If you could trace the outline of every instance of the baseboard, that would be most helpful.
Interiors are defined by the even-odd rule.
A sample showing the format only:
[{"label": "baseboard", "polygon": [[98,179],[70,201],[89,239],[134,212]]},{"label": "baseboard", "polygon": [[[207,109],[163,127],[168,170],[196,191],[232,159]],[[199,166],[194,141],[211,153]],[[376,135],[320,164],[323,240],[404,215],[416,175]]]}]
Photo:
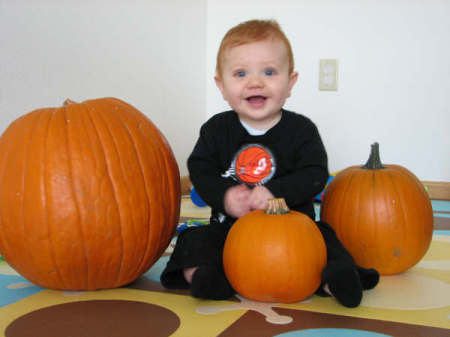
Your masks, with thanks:
[{"label": "baseboard", "polygon": [[[430,198],[434,200],[450,200],[450,182],[442,182],[426,181],[422,181],[429,194]],[[183,176],[185,177],[181,177],[181,189],[182,195],[189,195],[191,190],[192,184],[188,176]]]},{"label": "baseboard", "polygon": [[181,194],[184,195],[190,195],[190,191],[191,191],[192,184],[190,180],[189,176],[184,176],[180,178],[181,182]]},{"label": "baseboard", "polygon": [[430,199],[437,200],[450,200],[450,182],[440,182],[426,181],[421,182],[423,183],[429,194],[430,198]]}]

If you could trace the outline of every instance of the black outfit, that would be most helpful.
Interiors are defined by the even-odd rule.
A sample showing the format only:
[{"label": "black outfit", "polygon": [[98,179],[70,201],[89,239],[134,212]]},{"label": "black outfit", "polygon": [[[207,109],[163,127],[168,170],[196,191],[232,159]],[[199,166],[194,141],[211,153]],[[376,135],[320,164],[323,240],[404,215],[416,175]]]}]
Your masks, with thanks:
[{"label": "black outfit", "polygon": [[[191,288],[192,296],[215,299],[222,299],[232,296],[234,292],[225,277],[222,265],[222,252],[227,233],[236,219],[226,214],[223,202],[226,190],[235,185],[244,183],[250,186],[261,184],[268,188],[275,197],[284,198],[289,208],[306,214],[314,220],[313,197],[323,189],[328,178],[327,155],[318,131],[313,122],[306,117],[283,109],[280,121],[262,136],[251,136],[242,125],[235,111],[223,112],[212,117],[201,127],[200,136],[187,162],[191,180],[201,198],[212,208],[210,225],[187,229],[180,234],[175,249],[161,277],[162,284],[168,288]],[[327,265],[323,272],[323,284],[328,283],[331,291],[342,304],[352,307],[359,305],[363,289],[373,288],[378,282],[378,273],[372,269],[368,270],[357,266],[349,254],[338,240],[334,231],[329,225],[323,222],[316,222],[324,238],[327,248]],[[198,266],[190,286],[184,279],[183,268]],[[317,294],[326,296],[320,287]],[[250,148],[255,151],[245,151]]]}]

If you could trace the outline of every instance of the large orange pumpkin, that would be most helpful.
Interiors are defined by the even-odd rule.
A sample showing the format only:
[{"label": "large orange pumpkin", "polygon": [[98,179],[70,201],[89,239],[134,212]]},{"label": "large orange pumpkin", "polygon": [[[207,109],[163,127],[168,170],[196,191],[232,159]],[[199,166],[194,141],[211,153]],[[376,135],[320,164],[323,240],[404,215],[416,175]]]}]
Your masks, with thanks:
[{"label": "large orange pumpkin", "polygon": [[240,294],[249,299],[266,302],[281,302],[286,303],[299,301],[313,294],[321,284],[321,273],[326,264],[326,247],[322,235],[314,222],[306,215],[288,209],[283,199],[272,199],[267,211],[259,210],[253,211],[238,219],[233,225],[227,237],[224,248],[223,257],[224,270],[229,281],[235,290]]},{"label": "large orange pumpkin", "polygon": [[36,110],[17,119],[10,125],[0,138],[0,252],[10,265],[31,282],[44,287],[56,289],[87,290],[118,287],[133,281],[148,269],[162,254],[170,242],[179,217],[180,199],[180,184],[178,167],[168,143],[155,125],[137,109],[118,99],[104,98],[84,102],[79,104],[69,101],[62,107]]},{"label": "large orange pumpkin", "polygon": [[383,275],[400,273],[415,265],[425,254],[429,247],[431,241],[433,229],[433,215],[430,199],[422,184],[413,173],[400,165],[383,165],[380,160],[378,144],[374,143],[372,147],[371,155],[366,165],[362,166],[352,166],[340,172],[331,182],[326,189],[321,209],[321,219],[330,224],[335,230],[339,239],[354,258],[357,263],[363,267],[376,269]]}]

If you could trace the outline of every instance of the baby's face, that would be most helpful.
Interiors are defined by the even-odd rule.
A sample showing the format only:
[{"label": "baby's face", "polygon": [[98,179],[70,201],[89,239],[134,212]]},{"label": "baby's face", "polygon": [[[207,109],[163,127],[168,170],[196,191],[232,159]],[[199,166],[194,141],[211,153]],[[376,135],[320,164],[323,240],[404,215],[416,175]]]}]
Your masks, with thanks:
[{"label": "baby's face", "polygon": [[290,95],[291,90],[297,79],[297,73],[289,73],[289,61],[286,48],[282,41],[275,39],[269,39],[233,47],[225,52],[223,58],[222,77],[216,77],[216,82],[224,98],[229,104],[233,110],[237,112],[242,121],[257,129],[268,129],[277,123],[280,118],[280,112],[286,100]]}]

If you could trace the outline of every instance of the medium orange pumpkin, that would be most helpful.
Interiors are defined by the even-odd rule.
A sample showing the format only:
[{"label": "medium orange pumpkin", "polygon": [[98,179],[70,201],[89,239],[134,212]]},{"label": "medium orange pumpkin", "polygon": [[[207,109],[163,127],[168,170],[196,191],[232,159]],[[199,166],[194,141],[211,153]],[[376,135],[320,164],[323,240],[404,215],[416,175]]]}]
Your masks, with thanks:
[{"label": "medium orange pumpkin", "polygon": [[162,254],[170,242],[178,221],[180,205],[180,183],[178,167],[169,145],[157,127],[137,109],[118,99],[112,98],[102,98],[77,104],[68,100],[63,107],[36,110],[17,119],[9,126],[0,139],[0,253],[9,264],[27,279],[40,286],[55,289],[88,290],[118,287],[132,282],[149,268]]},{"label": "medium orange pumpkin", "polygon": [[371,155],[366,165],[362,166],[352,166],[340,172],[331,182],[326,189],[321,209],[321,219],[328,223],[335,229],[337,236],[359,265],[366,268],[374,268],[384,275],[400,273],[415,265],[424,256],[430,245],[433,229],[433,215],[430,199],[422,184],[412,172],[400,165],[383,165],[380,160],[378,143],[374,143],[372,147]]},{"label": "medium orange pumpkin", "polygon": [[260,210],[253,211],[238,219],[233,225],[227,237],[224,248],[223,257],[224,270],[229,281],[235,290],[244,297],[254,300],[266,302],[281,302],[286,303],[297,302],[313,294],[321,284],[321,273],[326,264],[326,248],[322,235],[314,222],[306,215],[288,209],[283,199],[271,199],[269,203],[269,207],[266,211]]}]

